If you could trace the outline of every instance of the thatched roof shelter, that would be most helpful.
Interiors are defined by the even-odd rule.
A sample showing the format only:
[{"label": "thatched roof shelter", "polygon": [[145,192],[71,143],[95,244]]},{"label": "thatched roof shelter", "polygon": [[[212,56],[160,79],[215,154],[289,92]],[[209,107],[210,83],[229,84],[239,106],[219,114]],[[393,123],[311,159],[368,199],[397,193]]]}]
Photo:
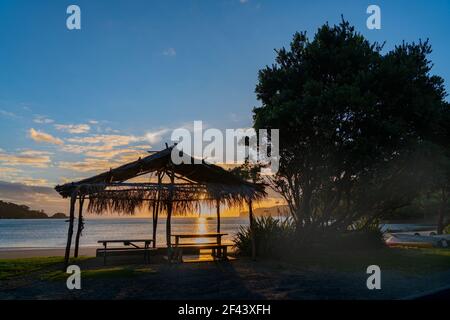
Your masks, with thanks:
[{"label": "thatched roof shelter", "polygon": [[[67,247],[66,248],[66,260],[68,260],[73,229],[74,212],[76,201],[79,200],[79,222],[82,222],[82,213],[84,200],[89,199],[88,211],[99,214],[110,211],[126,214],[134,214],[135,209],[147,207],[153,211],[153,231],[154,245],[156,238],[156,225],[159,212],[163,210],[167,212],[167,245],[170,246],[170,221],[172,213],[177,214],[189,213],[198,208],[202,203],[217,206],[218,232],[220,231],[220,205],[229,206],[238,206],[251,203],[259,200],[266,196],[265,185],[245,181],[232,173],[218,166],[197,160],[187,155],[191,163],[174,164],[171,157],[173,146],[132,162],[80,181],[56,186],[55,190],[64,198],[70,198],[70,215]],[[158,181],[140,182],[127,182],[128,180],[151,173]],[[78,245],[82,224],[78,223],[78,228],[75,246],[75,257],[78,253]]]}]

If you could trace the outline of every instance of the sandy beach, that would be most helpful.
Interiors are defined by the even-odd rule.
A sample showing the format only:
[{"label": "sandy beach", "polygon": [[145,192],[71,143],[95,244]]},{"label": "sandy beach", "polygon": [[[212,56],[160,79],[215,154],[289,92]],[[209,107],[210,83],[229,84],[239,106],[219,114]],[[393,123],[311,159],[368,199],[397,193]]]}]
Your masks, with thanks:
[{"label": "sandy beach", "polygon": [[[13,259],[22,258],[43,257],[60,256],[64,256],[65,252],[65,248],[31,248],[27,247],[21,248],[0,248],[0,259]],[[80,248],[80,256],[95,256],[96,252],[96,248],[87,247],[83,248]],[[72,252],[73,255],[73,249]]]}]

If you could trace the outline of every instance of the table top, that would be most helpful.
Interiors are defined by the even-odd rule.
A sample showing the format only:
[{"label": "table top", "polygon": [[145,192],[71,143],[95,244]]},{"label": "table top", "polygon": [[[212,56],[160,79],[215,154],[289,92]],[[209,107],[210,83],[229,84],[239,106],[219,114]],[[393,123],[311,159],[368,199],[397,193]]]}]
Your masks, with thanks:
[{"label": "table top", "polygon": [[189,233],[182,233],[178,234],[174,234],[170,235],[173,237],[184,238],[198,238],[215,237],[220,237],[225,235],[229,235],[226,233],[203,233],[199,234]]},{"label": "table top", "polygon": [[134,239],[129,240],[99,240],[98,243],[113,243],[130,242],[151,242],[154,240],[150,239]]}]

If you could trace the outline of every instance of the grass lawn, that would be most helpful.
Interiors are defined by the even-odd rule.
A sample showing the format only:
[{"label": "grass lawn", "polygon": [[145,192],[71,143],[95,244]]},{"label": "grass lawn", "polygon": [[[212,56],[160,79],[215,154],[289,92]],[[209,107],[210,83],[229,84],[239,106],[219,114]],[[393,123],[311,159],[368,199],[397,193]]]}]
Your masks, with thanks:
[{"label": "grass lawn", "polygon": [[[59,266],[60,267],[63,262],[63,257],[35,257],[33,258],[9,259],[0,259],[0,280],[3,280],[33,272],[46,271],[53,269]],[[76,262],[83,261],[90,258],[84,257],[79,257],[71,260],[72,262]]]},{"label": "grass lawn", "polygon": [[450,270],[450,249],[424,248],[384,248],[376,250],[367,250],[369,251],[358,250],[315,252],[307,252],[294,258],[293,262],[299,266],[328,268],[341,271],[347,271],[360,270],[361,265],[378,265],[384,269],[390,269],[402,272],[419,274],[420,273],[425,273]]},{"label": "grass lawn", "polygon": [[[348,271],[361,270],[361,266],[378,265],[384,269],[388,269],[406,273],[418,274],[450,270],[450,249],[420,248],[382,248],[384,249],[366,251],[358,250],[317,252],[303,252],[297,256],[288,260],[298,267],[326,269],[341,271]],[[63,262],[63,257],[38,257],[34,258],[10,259],[0,259],[0,281],[33,273],[39,280],[58,280],[66,278],[67,274],[60,269]],[[96,263],[87,265],[82,263],[94,259],[89,257],[82,257],[71,260],[71,263],[81,263],[84,278],[118,278],[139,277],[140,275],[156,273],[155,269],[150,266],[143,267],[139,265],[111,266],[105,267]]]}]

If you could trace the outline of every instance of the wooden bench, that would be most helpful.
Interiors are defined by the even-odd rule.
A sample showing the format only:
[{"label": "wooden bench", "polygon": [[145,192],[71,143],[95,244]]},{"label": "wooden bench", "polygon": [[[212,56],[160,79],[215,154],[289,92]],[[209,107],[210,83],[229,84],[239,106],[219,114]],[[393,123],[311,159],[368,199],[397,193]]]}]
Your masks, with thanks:
[{"label": "wooden bench", "polygon": [[[144,253],[144,262],[147,263],[149,262],[150,252],[154,248],[150,248],[150,244],[154,241],[151,239],[133,239],[131,240],[100,240],[97,242],[103,244],[103,248],[97,250],[97,254],[103,255],[104,265],[106,265],[106,259],[107,255],[120,255],[129,254]],[[108,243],[121,243],[129,248],[120,247],[118,248],[108,248]],[[143,247],[136,244],[137,243],[142,243]]]},{"label": "wooden bench", "polygon": [[[214,259],[227,260],[227,248],[232,245],[222,244],[221,237],[228,234],[222,233],[205,233],[203,234],[176,234],[172,235],[175,239],[175,244],[172,251],[169,254],[169,261],[176,260],[174,261],[182,262],[183,253],[195,251],[199,251],[203,249],[211,249],[211,254]],[[211,238],[216,240],[215,242],[195,243],[181,243],[180,240],[183,239],[199,239],[202,238]]]},{"label": "wooden bench", "polygon": [[187,245],[178,245],[180,246],[174,248],[173,259],[179,262],[183,261],[182,257],[184,253],[190,249],[200,250],[205,249],[211,249],[212,251],[211,255],[215,259],[223,260],[224,261],[228,260],[227,255],[227,248],[232,245],[222,244],[189,244]]}]

